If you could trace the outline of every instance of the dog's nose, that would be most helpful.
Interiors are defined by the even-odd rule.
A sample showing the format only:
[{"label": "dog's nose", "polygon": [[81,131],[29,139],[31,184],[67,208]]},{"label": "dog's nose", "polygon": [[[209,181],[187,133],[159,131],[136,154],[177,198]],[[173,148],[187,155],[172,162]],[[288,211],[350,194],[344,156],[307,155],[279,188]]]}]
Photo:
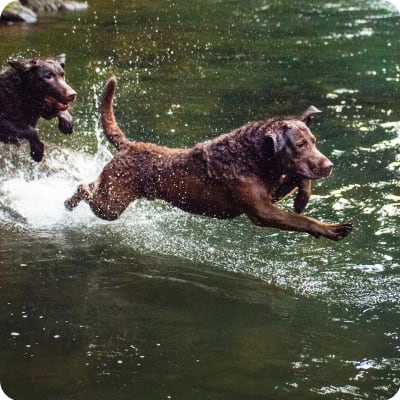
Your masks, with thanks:
[{"label": "dog's nose", "polygon": [[334,164],[328,159],[326,159],[321,167],[321,169],[322,175],[326,177],[330,175],[333,169]]},{"label": "dog's nose", "polygon": [[70,91],[67,97],[68,98],[68,102],[73,102],[75,99],[77,95],[78,94],[74,91],[71,92]]}]

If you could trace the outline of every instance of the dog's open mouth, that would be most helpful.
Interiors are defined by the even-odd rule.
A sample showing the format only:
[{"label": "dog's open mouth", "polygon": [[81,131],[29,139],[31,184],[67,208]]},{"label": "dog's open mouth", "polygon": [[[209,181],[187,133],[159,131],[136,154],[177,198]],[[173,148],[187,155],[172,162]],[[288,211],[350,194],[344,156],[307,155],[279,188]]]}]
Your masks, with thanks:
[{"label": "dog's open mouth", "polygon": [[44,98],[44,99],[41,110],[41,116],[46,119],[49,120],[56,117],[60,112],[62,112],[66,111],[69,107],[69,102],[65,101],[60,101],[51,96],[48,96]]},{"label": "dog's open mouth", "polygon": [[69,104],[67,103],[68,104],[61,103],[57,103],[57,107],[62,111],[64,111],[68,109]]},{"label": "dog's open mouth", "polygon": [[67,102],[61,102],[57,100],[53,97],[49,96],[47,96],[44,100],[46,104],[46,108],[47,108],[50,110],[64,111],[68,109],[69,105],[69,103]]}]

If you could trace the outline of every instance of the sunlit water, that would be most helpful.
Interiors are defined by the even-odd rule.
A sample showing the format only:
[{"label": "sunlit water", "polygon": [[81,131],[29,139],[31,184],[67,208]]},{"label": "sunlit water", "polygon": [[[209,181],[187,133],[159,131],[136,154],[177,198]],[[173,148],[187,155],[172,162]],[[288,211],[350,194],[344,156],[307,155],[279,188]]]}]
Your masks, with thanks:
[{"label": "sunlit water", "polygon": [[[399,62],[394,55],[399,52],[399,17],[386,2],[307,3],[306,9],[292,2],[194,3],[192,8],[181,2],[132,3],[123,1],[117,8],[106,2],[97,1],[88,12],[46,18],[44,25],[27,28],[32,39],[10,27],[0,27],[1,58],[32,53],[67,53],[67,78],[80,94],[73,111],[77,129],[71,138],[54,133],[54,125],[44,122],[39,126],[47,144],[44,162],[37,164],[28,159],[29,148],[0,145],[0,294],[1,298],[0,383],[14,399],[85,399],[106,398],[265,399],[387,399],[400,387],[399,326],[400,116],[398,108]],[[255,227],[245,217],[224,221],[190,215],[162,202],[140,200],[132,204],[117,222],[99,221],[83,203],[71,213],[62,204],[80,182],[92,182],[112,155],[98,127],[97,106],[102,85],[111,73],[116,73],[119,81],[116,103],[117,117],[131,138],[175,146],[187,146],[236,127],[245,122],[277,114],[296,114],[313,103],[324,111],[313,127],[321,149],[335,164],[334,175],[317,183],[305,214],[331,222],[352,220],[356,228],[348,238],[338,243],[305,235]],[[85,57],[75,51],[79,45],[87,50]],[[290,198],[282,207],[292,208]],[[53,29],[52,37],[43,27]]]}]

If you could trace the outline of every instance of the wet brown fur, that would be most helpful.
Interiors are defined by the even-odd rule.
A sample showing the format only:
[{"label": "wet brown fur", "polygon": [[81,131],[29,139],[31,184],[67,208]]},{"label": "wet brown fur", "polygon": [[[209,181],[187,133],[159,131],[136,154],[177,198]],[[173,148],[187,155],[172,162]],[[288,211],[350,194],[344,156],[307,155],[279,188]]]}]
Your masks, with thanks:
[{"label": "wet brown fur", "polygon": [[[333,164],[316,149],[314,137],[307,125],[312,114],[320,111],[312,106],[298,119],[272,119],[250,123],[231,132],[186,149],[164,147],[149,143],[129,141],[118,126],[114,117],[112,103],[117,81],[113,76],[105,86],[101,104],[101,122],[106,138],[118,149],[113,159],[106,165],[97,180],[88,187],[80,185],[74,195],[65,202],[67,209],[72,210],[84,199],[98,217],[108,220],[116,220],[132,201],[139,198],[164,200],[188,212],[218,218],[233,218],[245,213],[256,225],[309,233],[316,237],[323,236],[333,240],[340,240],[349,234],[352,229],[351,224],[326,224],[299,214],[305,208],[311,193],[311,180],[329,176]],[[282,211],[274,204],[292,193],[297,187],[298,193],[295,199],[295,213]]]}]

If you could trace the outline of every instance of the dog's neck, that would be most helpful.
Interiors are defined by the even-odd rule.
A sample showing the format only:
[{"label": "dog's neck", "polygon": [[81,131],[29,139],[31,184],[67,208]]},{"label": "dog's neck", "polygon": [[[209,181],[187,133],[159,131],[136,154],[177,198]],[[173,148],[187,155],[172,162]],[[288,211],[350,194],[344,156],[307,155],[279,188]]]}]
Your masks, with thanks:
[{"label": "dog's neck", "polygon": [[19,72],[10,67],[5,72],[1,74],[0,81],[0,92],[4,95],[0,97],[0,106],[4,115],[11,116],[32,126],[36,126],[37,122],[40,117],[41,102],[43,101],[43,98],[37,95],[32,89],[28,79],[24,79]]}]

